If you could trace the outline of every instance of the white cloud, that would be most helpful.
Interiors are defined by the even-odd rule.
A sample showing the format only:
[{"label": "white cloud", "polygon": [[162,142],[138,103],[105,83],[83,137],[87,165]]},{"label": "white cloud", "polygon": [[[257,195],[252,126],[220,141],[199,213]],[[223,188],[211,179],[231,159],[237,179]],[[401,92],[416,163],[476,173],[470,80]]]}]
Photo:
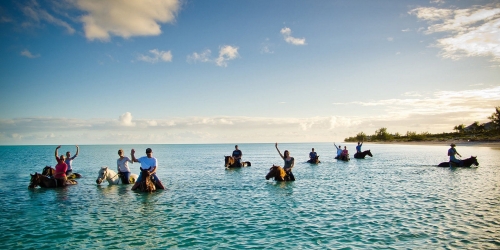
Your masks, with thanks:
[{"label": "white cloud", "polygon": [[147,62],[152,63],[156,63],[160,61],[167,62],[171,62],[173,57],[172,56],[171,51],[159,51],[158,49],[154,49],[149,51],[153,56],[142,55],[142,54],[138,56],[138,60]]},{"label": "white cloud", "polygon": [[119,0],[108,1],[96,0],[76,0],[76,6],[81,10],[87,13],[81,19],[84,25],[84,29],[85,35],[88,40],[94,40],[109,41],[112,35],[127,38],[134,36],[152,36],[161,34],[161,23],[174,23],[176,15],[180,9],[180,0],[143,0],[139,1]]},{"label": "white cloud", "polygon": [[22,53],[19,53],[23,56],[30,58],[36,58],[41,56],[38,54],[33,55],[29,50],[26,49],[20,52]]},{"label": "white cloud", "polygon": [[306,41],[305,38],[296,38],[291,36],[292,31],[291,30],[291,29],[287,27],[283,27],[280,32],[283,36],[284,40],[288,43],[295,45],[306,45]]},{"label": "white cloud", "polygon": [[391,42],[395,39],[393,37],[389,37],[388,36],[387,41]]},{"label": "white cloud", "polygon": [[424,34],[443,33],[448,34],[443,38],[437,39],[435,46],[441,48],[441,57],[457,60],[464,57],[486,56],[492,57],[493,61],[500,62],[500,6],[475,6],[468,9],[443,9],[422,7],[414,9],[409,12],[419,18],[428,22],[429,26]]},{"label": "white cloud", "polygon": [[403,30],[401,31],[403,32],[409,32],[411,30],[408,28]]},{"label": "white cloud", "polygon": [[130,112],[126,112],[119,117],[119,121],[121,125],[126,126],[135,126],[135,124],[136,123],[132,122],[132,118],[133,118]]},{"label": "white cloud", "polygon": [[220,48],[220,49],[218,58],[215,61],[215,63],[219,66],[223,67],[227,67],[227,61],[232,60],[239,57],[238,48],[239,47],[228,46],[230,45],[225,45]]},{"label": "white cloud", "polygon": [[211,50],[208,49],[200,53],[195,52],[192,54],[187,56],[187,60],[189,63],[204,62],[214,63],[219,66],[223,67],[227,67],[227,61],[232,60],[233,60],[239,57],[239,53],[238,52],[239,48],[237,47],[232,46],[228,45],[223,45],[222,47],[221,45],[219,52],[219,56],[216,58],[211,58]]}]

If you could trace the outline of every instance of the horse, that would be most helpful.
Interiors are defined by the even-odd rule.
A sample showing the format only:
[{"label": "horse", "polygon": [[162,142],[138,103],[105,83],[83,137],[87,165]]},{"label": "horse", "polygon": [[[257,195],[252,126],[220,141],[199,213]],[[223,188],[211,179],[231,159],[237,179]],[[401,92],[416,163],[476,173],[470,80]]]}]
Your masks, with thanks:
[{"label": "horse", "polygon": [[44,175],[36,173],[33,175],[31,175],[30,184],[29,184],[28,188],[34,188],[37,186],[39,186],[43,188],[50,188],[63,187],[69,185],[75,185],[78,183],[74,180],[67,180],[64,183],[54,178],[50,178]]},{"label": "horse", "polygon": [[[55,173],[55,169],[50,166],[45,166],[42,171],[42,175],[44,175],[48,177],[52,177],[54,174]],[[72,179],[81,178],[82,176],[78,173],[72,173],[72,174],[67,176],[67,179]]]},{"label": "horse", "polygon": [[[105,180],[103,179],[107,180],[109,185],[112,185],[125,184],[127,183],[123,183],[118,173],[117,173],[110,169],[106,166],[103,166],[98,172],[98,176],[96,180],[96,184],[100,184]],[[134,184],[138,177],[138,175],[136,174],[130,174],[129,181],[128,185],[129,184]]]},{"label": "horse", "polygon": [[373,156],[370,150],[365,150],[367,151],[359,152],[360,153],[356,152],[354,155],[354,158],[360,159],[364,159],[366,155],[369,155],[370,157],[374,157]]},{"label": "horse", "polygon": [[471,165],[473,165],[478,166],[479,164],[477,160],[477,156],[471,156],[471,157],[464,160],[462,160],[460,164],[453,162],[443,162],[438,165],[438,167],[471,167]]},{"label": "horse", "polygon": [[234,158],[235,157],[229,156],[224,156],[225,158],[225,168],[233,168],[244,167],[251,166],[251,163],[248,161],[238,163]]},{"label": "horse", "polygon": [[151,173],[147,170],[142,170],[144,169],[140,168],[141,170],[142,179],[139,185],[139,189],[143,192],[146,192],[151,193],[157,190],[154,182],[152,179]]},{"label": "horse", "polygon": [[265,176],[266,180],[269,180],[270,178],[274,178],[275,181],[295,181],[295,179],[293,173],[290,171],[285,171],[282,167],[274,165],[270,168],[270,169],[269,173]]},{"label": "horse", "polygon": [[348,155],[344,155],[336,156],[335,159],[345,161],[349,161],[350,159],[349,155],[347,154]]},{"label": "horse", "polygon": [[321,163],[319,159],[319,156],[314,157],[316,158],[310,159],[306,162],[310,163],[315,164]]}]

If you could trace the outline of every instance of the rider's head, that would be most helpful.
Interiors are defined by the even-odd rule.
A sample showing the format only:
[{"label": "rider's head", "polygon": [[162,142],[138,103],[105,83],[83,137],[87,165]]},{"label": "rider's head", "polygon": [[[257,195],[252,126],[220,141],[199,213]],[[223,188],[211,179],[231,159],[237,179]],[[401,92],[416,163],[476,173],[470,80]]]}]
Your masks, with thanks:
[{"label": "rider's head", "polygon": [[66,157],[69,158],[71,157],[69,156],[71,156],[69,151],[66,152]]},{"label": "rider's head", "polygon": [[235,145],[235,149],[238,149],[238,145]]},{"label": "rider's head", "polygon": [[288,150],[285,150],[284,153],[284,157],[289,157],[289,153],[290,154]]},{"label": "rider's head", "polygon": [[147,156],[153,155],[152,154],[152,149],[151,148],[147,148],[146,151]]},{"label": "rider's head", "polygon": [[449,146],[453,147],[457,146],[453,143]]},{"label": "rider's head", "polygon": [[314,152],[314,148],[312,148],[312,152]]},{"label": "rider's head", "polygon": [[65,156],[64,155],[60,155],[59,159],[62,161],[66,160],[65,159]]},{"label": "rider's head", "polygon": [[123,150],[121,149],[118,150],[118,155],[121,155],[119,156],[123,155]]},{"label": "rider's head", "polygon": [[360,145],[360,142],[358,140],[358,145]]}]

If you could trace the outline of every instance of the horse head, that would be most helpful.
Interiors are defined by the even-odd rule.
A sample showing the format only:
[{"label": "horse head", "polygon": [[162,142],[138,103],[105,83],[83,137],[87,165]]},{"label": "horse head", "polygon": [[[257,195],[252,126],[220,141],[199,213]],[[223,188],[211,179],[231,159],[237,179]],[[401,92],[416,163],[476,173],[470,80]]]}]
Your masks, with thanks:
[{"label": "horse head", "polygon": [[97,176],[96,182],[97,184],[101,184],[103,182],[107,175],[108,168],[107,166],[103,166],[103,168],[102,166],[98,173],[98,178]]},{"label": "horse head", "polygon": [[472,164],[476,166],[480,165],[479,164],[477,160],[477,156],[471,156]]},{"label": "horse head", "polygon": [[54,169],[50,166],[46,166],[42,171],[42,175],[49,176],[53,176],[55,169]]},{"label": "horse head", "polygon": [[273,178],[276,180],[284,180],[286,176],[286,171],[285,173],[284,169],[279,166],[274,165],[270,168],[270,172],[265,176],[266,180],[270,180],[268,179]]},{"label": "horse head", "polygon": [[373,156],[370,150],[365,151],[367,152],[367,155],[371,156],[369,157],[373,157]]},{"label": "horse head", "polygon": [[224,156],[225,158],[225,167],[228,168],[232,165],[234,164],[234,158],[231,156]]},{"label": "horse head", "polygon": [[140,190],[144,192],[148,192],[151,193],[156,190],[156,186],[155,185],[151,179],[151,172],[148,170],[147,169],[145,170],[141,168],[140,167],[142,178],[140,185]]},{"label": "horse head", "polygon": [[33,188],[40,184],[40,178],[38,173],[37,172],[33,175],[29,174],[31,175],[30,183],[28,187],[29,188]]}]

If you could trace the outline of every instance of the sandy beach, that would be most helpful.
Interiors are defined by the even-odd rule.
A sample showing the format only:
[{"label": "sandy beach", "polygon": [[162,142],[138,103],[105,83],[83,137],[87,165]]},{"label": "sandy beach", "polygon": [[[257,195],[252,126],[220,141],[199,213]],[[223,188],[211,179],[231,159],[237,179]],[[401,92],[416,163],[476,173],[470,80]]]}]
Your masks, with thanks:
[{"label": "sandy beach", "polygon": [[456,140],[452,140],[440,141],[437,140],[433,141],[402,141],[380,142],[370,142],[368,143],[379,144],[396,144],[417,145],[434,145],[438,146],[439,145],[448,146],[452,143],[454,143],[458,146],[469,146],[482,147],[499,148],[500,150],[500,141],[470,141]]}]

